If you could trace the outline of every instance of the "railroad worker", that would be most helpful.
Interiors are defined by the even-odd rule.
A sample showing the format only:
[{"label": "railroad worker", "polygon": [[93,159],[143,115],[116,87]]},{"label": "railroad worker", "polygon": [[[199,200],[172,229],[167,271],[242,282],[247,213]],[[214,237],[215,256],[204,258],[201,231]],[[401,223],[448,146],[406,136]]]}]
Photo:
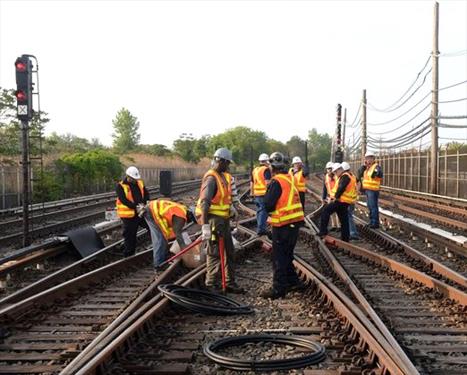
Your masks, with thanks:
[{"label": "railroad worker", "polygon": [[295,180],[287,170],[287,166],[285,156],[279,152],[275,152],[269,157],[273,175],[264,199],[266,209],[270,216],[270,221],[272,228],[272,257],[273,279],[272,288],[263,292],[261,297],[274,299],[284,297],[289,291],[296,290],[302,290],[304,287],[300,281],[293,265],[294,251],[298,237],[299,231],[299,227],[304,223],[304,212],[300,200],[299,192],[295,184]]},{"label": "railroad worker", "polygon": [[268,185],[271,179],[271,172],[269,164],[269,155],[262,153],[258,159],[260,165],[254,168],[252,172],[250,184],[250,191],[252,196],[254,196],[254,201],[256,206],[257,232],[259,236],[267,234],[267,222],[268,214],[264,205],[264,197]]},{"label": "railroad worker", "polygon": [[349,163],[345,162],[342,162],[342,168],[344,172],[344,173],[348,173],[350,177],[354,179],[355,189],[355,200],[354,202],[349,204],[348,210],[349,232],[350,236],[350,240],[354,240],[358,241],[360,239],[359,236],[355,223],[354,218],[355,203],[358,197],[357,183],[357,179],[355,175],[350,171],[350,167]]},{"label": "railroad worker", "polygon": [[[244,291],[235,283],[233,258],[234,256],[234,247],[231,233],[230,222],[230,217],[237,215],[235,207],[232,204],[232,175],[228,172],[229,166],[233,161],[232,154],[227,148],[219,148],[214,154],[212,165],[203,178],[200,192],[200,196],[197,203],[196,214],[198,221],[202,226],[202,239],[208,241],[207,258],[207,268],[205,284],[208,289],[215,291],[219,287],[215,280],[219,276],[220,266],[224,267],[227,287],[226,291],[233,293],[241,293]],[[219,247],[219,237],[222,237],[224,241],[224,252],[225,264],[221,266]]]},{"label": "railroad worker", "polygon": [[328,234],[327,229],[330,215],[335,212],[337,213],[341,226],[341,240],[348,242],[350,236],[349,232],[348,209],[349,205],[355,203],[357,197],[356,184],[356,180],[355,176],[349,174],[349,172],[344,172],[341,164],[335,163],[333,165],[332,172],[336,175],[337,179],[331,194],[330,203],[326,205],[321,214],[320,227],[320,231],[318,234],[321,238]]},{"label": "railroad worker", "polygon": [[369,219],[370,217],[369,227],[374,229],[379,228],[379,213],[378,202],[380,186],[383,176],[383,172],[381,166],[376,161],[374,153],[369,150],[365,155],[365,162],[364,164],[365,168],[362,179],[362,188],[365,192],[367,199],[367,204],[369,212]]},{"label": "railroad worker", "polygon": [[185,205],[165,199],[156,199],[148,202],[144,209],[140,211],[140,215],[143,216],[149,226],[153,248],[153,260],[154,268],[158,269],[161,264],[167,259],[168,249],[168,241],[175,239],[181,249],[187,246],[183,238],[183,229],[186,224],[192,222],[196,222],[194,215]]},{"label": "railroad worker", "polygon": [[326,165],[326,172],[324,176],[323,188],[322,195],[322,203],[324,204],[328,202],[328,199],[331,195],[332,190],[336,181],[336,179],[332,171],[333,162],[329,161]]},{"label": "railroad worker", "polygon": [[[322,197],[322,203],[325,204],[329,203],[332,191],[333,188],[336,182],[336,177],[332,171],[333,162],[329,161],[326,165],[326,172],[324,177]],[[338,219],[335,213],[331,215],[331,231],[338,230]]]},{"label": "railroad worker", "polygon": [[125,178],[117,184],[116,189],[117,198],[116,205],[117,215],[121,218],[123,225],[124,249],[123,255],[127,257],[135,254],[137,232],[140,225],[148,229],[146,221],[137,215],[140,211],[149,200],[149,193],[145,186],[138,169],[134,165],[127,168]]},{"label": "railroad worker", "polygon": [[295,178],[295,183],[298,189],[299,193],[300,199],[303,209],[305,209],[305,193],[307,192],[306,181],[309,174],[308,168],[303,163],[299,156],[295,156],[292,160],[292,168],[289,169],[289,173]]}]

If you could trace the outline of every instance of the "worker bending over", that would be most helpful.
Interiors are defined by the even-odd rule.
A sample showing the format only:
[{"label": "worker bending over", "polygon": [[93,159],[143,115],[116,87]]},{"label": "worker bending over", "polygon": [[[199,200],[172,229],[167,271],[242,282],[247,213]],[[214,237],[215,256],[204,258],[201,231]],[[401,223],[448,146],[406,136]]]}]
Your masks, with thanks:
[{"label": "worker bending over", "polygon": [[[241,293],[244,291],[235,283],[233,258],[234,256],[234,247],[231,233],[230,222],[230,216],[237,216],[237,212],[235,208],[232,204],[232,176],[228,173],[229,165],[233,162],[232,153],[225,148],[221,148],[215,151],[211,169],[203,176],[199,199],[196,208],[196,214],[198,221],[202,226],[202,239],[208,241],[207,258],[207,268],[205,282],[207,288],[214,291],[219,289],[216,279],[222,266],[224,267],[227,287],[226,291],[233,293]],[[225,264],[221,265],[220,258],[220,247],[219,249],[220,238],[223,238],[224,246],[224,254]]]},{"label": "worker bending over", "polygon": [[167,259],[168,251],[168,241],[176,239],[181,250],[187,246],[183,238],[183,229],[186,224],[192,222],[196,222],[194,215],[187,207],[182,204],[165,199],[157,199],[149,202],[139,214],[143,216],[149,226],[153,248],[153,260],[154,268],[158,269],[161,264]]},{"label": "worker bending over", "polygon": [[271,177],[271,172],[269,164],[269,156],[264,153],[259,156],[259,161],[260,165],[253,169],[251,177],[250,190],[251,195],[254,196],[254,201],[257,209],[256,213],[257,223],[257,234],[261,236],[267,234],[267,220],[268,214],[265,208],[264,201],[264,196]]},{"label": "worker bending over", "polygon": [[275,152],[269,157],[273,175],[264,199],[266,209],[270,215],[270,221],[272,228],[272,253],[273,281],[272,288],[262,293],[262,297],[274,299],[284,297],[289,291],[296,290],[302,290],[304,286],[299,279],[293,265],[294,251],[298,237],[299,231],[299,227],[304,223],[304,216],[303,207],[300,201],[299,192],[295,184],[295,180],[292,175],[288,173],[284,155],[279,152]]},{"label": "worker bending over", "polygon": [[302,205],[303,209],[305,209],[305,194],[307,191],[306,183],[309,172],[307,167],[303,165],[302,159],[298,156],[295,156],[292,160],[292,168],[290,168],[289,172],[295,179],[295,183],[299,191],[300,201]]},{"label": "worker bending over", "polygon": [[143,208],[149,199],[149,193],[145,186],[143,181],[137,168],[133,166],[127,168],[125,178],[118,183],[116,187],[116,192],[117,196],[116,205],[117,215],[121,218],[123,226],[124,248],[123,256],[127,257],[135,254],[137,232],[140,225],[143,227],[148,228],[145,220],[138,216],[138,211]]},{"label": "worker bending over", "polygon": [[357,197],[356,184],[356,180],[355,176],[349,174],[349,172],[344,172],[341,164],[335,163],[332,168],[332,172],[336,175],[337,179],[336,183],[331,194],[330,203],[325,206],[321,214],[320,229],[319,236],[324,237],[328,233],[327,229],[329,221],[330,215],[335,212],[337,213],[341,226],[341,240],[348,242],[350,237],[349,232],[348,209],[349,205],[355,203]]},{"label": "worker bending over", "polygon": [[365,192],[367,199],[367,205],[369,212],[369,227],[374,229],[379,228],[379,210],[378,203],[380,186],[383,178],[383,172],[381,166],[377,163],[373,152],[368,151],[365,155],[365,159],[364,166],[360,167],[364,174],[361,177],[361,189]]}]

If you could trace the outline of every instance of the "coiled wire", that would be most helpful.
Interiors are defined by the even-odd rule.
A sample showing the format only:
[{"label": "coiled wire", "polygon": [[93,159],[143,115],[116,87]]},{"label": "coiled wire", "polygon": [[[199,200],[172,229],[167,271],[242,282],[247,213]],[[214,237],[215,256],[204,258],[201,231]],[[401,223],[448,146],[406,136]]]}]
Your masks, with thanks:
[{"label": "coiled wire", "polygon": [[166,297],[173,302],[191,311],[203,314],[214,315],[250,314],[255,311],[248,305],[243,305],[228,297],[199,289],[189,288],[173,284],[165,284],[158,286],[159,291]]},{"label": "coiled wire", "polygon": [[[230,369],[244,371],[252,370],[257,371],[264,371],[285,370],[301,368],[322,362],[326,356],[324,347],[318,343],[312,341],[298,336],[282,335],[256,334],[258,335],[247,335],[223,338],[213,342],[205,344],[203,348],[203,353],[212,360],[223,367]],[[262,360],[242,359],[224,356],[216,353],[215,351],[221,349],[234,346],[240,346],[249,343],[258,343],[260,342],[271,342],[276,344],[287,345],[308,349],[313,351],[312,353],[284,359]]]}]

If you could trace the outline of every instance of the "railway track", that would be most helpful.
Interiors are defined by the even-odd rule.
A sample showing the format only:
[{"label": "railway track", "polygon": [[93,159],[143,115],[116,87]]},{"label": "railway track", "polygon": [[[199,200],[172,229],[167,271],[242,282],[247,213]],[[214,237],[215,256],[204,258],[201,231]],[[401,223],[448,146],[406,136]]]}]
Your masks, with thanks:
[{"label": "railway track", "polygon": [[[93,223],[104,218],[104,207],[114,207],[115,199],[115,193],[105,193],[105,197],[102,193],[96,197],[86,197],[81,199],[78,206],[69,208],[63,208],[77,203],[74,201],[66,201],[62,206],[51,206],[51,210],[60,207],[60,209],[41,215],[34,217],[35,223],[30,232],[33,239],[37,239],[44,236],[49,236],[80,225]],[[23,236],[23,232],[18,230],[23,219],[19,218],[10,219],[0,222],[0,232],[2,235],[0,238],[0,246],[14,245],[19,243]],[[199,186],[200,180],[193,180],[184,182],[174,183],[173,188],[173,194],[179,194],[188,191],[190,191]],[[149,188],[151,195],[159,194],[159,187],[153,187]],[[41,224],[37,225],[39,221]]]},{"label": "railway track", "polygon": [[[46,242],[44,246],[34,246],[17,252],[15,256],[11,255],[0,260],[0,280],[4,280],[4,287],[0,295],[4,297],[17,292],[22,289],[27,288],[19,293],[24,293],[29,286],[33,286],[42,279],[50,285],[52,279],[61,283],[63,273],[74,275],[75,269],[74,264],[78,267],[76,272],[86,272],[93,267],[98,267],[121,258],[121,250],[122,242],[120,232],[121,224],[119,222],[104,226],[96,231],[102,236],[109,236],[111,240],[104,240],[106,247],[97,253],[83,260],[79,260],[79,256],[67,239],[53,240]],[[179,188],[174,194],[178,200],[188,204],[191,200],[189,193],[198,187],[198,183],[190,182],[190,184]],[[148,239],[144,229],[138,235],[143,242]],[[28,272],[23,271],[28,268]],[[50,281],[49,276],[52,276]]]}]

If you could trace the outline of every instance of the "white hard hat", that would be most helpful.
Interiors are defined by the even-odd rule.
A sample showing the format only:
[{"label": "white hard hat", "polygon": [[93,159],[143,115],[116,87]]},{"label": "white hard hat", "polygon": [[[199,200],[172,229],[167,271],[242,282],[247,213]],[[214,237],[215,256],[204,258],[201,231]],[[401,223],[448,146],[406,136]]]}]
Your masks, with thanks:
[{"label": "white hard hat", "polygon": [[126,171],[126,175],[132,178],[137,179],[141,179],[141,176],[139,170],[134,166],[129,166]]},{"label": "white hard hat", "polygon": [[295,156],[292,160],[292,164],[298,163],[302,163],[302,161],[300,157],[299,156]]},{"label": "white hard hat", "polygon": [[345,162],[343,162],[342,161],[341,166],[344,171],[346,171],[350,170],[350,166],[349,163]]},{"label": "white hard hat", "polygon": [[333,163],[332,168],[332,172],[334,172],[340,168],[342,168],[342,165],[339,163]]},{"label": "white hard hat", "polygon": [[213,156],[216,158],[224,159],[233,163],[233,157],[231,151],[226,148],[220,148],[216,150]]},{"label": "white hard hat", "polygon": [[374,152],[370,151],[368,151],[365,153],[365,157],[373,157],[375,156]]},{"label": "white hard hat", "polygon": [[331,162],[327,162],[326,165],[326,169],[332,168],[333,164],[333,162],[329,161]]},{"label": "white hard hat", "polygon": [[269,155],[265,153],[263,153],[259,156],[258,161],[263,162],[269,161]]}]

